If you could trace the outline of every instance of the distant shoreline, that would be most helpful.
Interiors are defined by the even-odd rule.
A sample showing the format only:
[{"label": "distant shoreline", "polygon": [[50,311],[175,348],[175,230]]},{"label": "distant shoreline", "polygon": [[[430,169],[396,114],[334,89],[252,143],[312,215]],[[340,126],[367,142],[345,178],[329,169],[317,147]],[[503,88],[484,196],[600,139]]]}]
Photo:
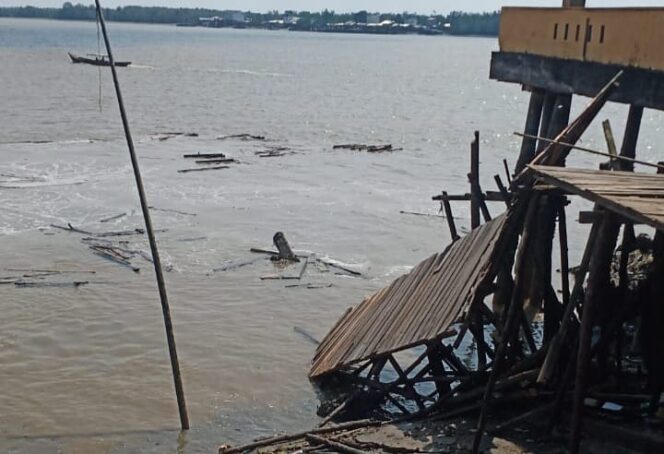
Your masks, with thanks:
[{"label": "distant shoreline", "polygon": [[[309,32],[387,35],[445,35],[494,37],[498,35],[500,12],[484,13],[473,13],[453,12],[447,15],[423,15],[404,13],[374,13],[363,11],[353,13],[337,13],[327,10],[320,12],[292,11],[261,13],[226,10],[215,10],[196,8],[180,8],[128,6],[104,9],[104,16],[110,22],[118,22],[171,25],[186,27],[284,30]],[[96,21],[96,12],[94,6],[74,5],[68,2],[61,8],[42,8],[29,6],[19,7],[0,7],[0,17],[13,18],[65,20],[76,21]]]}]

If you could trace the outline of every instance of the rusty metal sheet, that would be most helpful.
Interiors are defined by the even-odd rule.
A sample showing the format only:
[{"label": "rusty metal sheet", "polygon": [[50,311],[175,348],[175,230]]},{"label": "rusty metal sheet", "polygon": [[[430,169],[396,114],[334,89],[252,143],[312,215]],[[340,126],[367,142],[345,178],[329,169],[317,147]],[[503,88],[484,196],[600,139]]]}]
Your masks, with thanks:
[{"label": "rusty metal sheet", "polygon": [[542,166],[529,166],[531,170],[538,178],[544,182],[594,202],[608,210],[636,222],[644,223],[664,232],[664,175],[616,171],[608,171],[577,169]]},{"label": "rusty metal sheet", "polygon": [[432,255],[414,268],[410,273],[395,280],[388,286],[368,297],[356,307],[346,312],[319,345],[309,375],[313,378],[364,360],[413,347],[441,337],[449,328],[468,309],[476,294],[491,276],[491,262],[506,226],[507,215],[503,214],[473,231],[447,248],[444,252]]}]

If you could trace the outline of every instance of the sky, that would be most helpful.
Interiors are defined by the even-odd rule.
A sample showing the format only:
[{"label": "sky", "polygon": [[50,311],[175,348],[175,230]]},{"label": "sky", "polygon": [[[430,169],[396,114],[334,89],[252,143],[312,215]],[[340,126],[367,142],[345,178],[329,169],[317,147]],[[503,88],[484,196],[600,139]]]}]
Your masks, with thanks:
[{"label": "sky", "polygon": [[[508,5],[515,6],[561,6],[563,0],[406,0],[178,0],[101,0],[102,5],[106,7],[113,7],[121,5],[134,5],[184,7],[200,7],[218,9],[234,9],[249,10],[259,12],[276,9],[282,11],[287,9],[317,11],[327,8],[333,10],[341,12],[365,10],[380,12],[401,12],[406,11],[426,14],[434,12],[445,14],[452,10],[471,11],[492,11]],[[664,0],[587,0],[587,6],[592,7],[637,6],[664,6]],[[61,6],[64,0],[0,0],[0,6],[21,6],[25,5],[40,6]],[[69,0],[73,3],[91,4],[94,0]]]}]

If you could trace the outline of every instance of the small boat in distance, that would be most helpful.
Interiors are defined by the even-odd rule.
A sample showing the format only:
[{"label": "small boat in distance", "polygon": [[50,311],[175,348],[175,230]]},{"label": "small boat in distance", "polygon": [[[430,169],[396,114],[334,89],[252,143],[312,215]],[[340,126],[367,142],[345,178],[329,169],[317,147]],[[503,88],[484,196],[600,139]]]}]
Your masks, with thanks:
[{"label": "small boat in distance", "polygon": [[[98,66],[110,66],[110,62],[106,56],[102,55],[93,54],[89,54],[88,53],[89,57],[85,57],[77,56],[69,52],[68,53],[72,63],[83,63]],[[115,61],[115,67],[126,67],[132,63],[128,61]]]}]

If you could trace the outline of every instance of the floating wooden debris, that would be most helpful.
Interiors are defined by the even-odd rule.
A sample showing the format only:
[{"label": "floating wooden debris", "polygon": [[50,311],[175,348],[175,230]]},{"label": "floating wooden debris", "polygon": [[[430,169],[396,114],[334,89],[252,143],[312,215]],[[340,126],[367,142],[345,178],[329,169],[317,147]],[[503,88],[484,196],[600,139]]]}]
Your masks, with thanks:
[{"label": "floating wooden debris", "polygon": [[227,158],[226,154],[222,153],[197,153],[195,154],[184,154],[183,156],[184,158],[197,159],[214,159]]},{"label": "floating wooden debris", "polygon": [[426,217],[430,217],[445,218],[445,216],[440,214],[424,213],[418,212],[414,212],[401,210],[399,213],[401,214],[419,216]]},{"label": "floating wooden debris", "polygon": [[[145,230],[141,228],[137,228],[132,230],[121,231],[99,232],[92,232],[73,227],[72,224],[68,223],[67,226],[62,226],[54,224],[51,224],[51,227],[54,228],[72,232],[81,234],[88,235],[100,238],[111,237],[128,236],[137,235],[141,235],[145,234]],[[162,229],[161,232],[166,231]]]},{"label": "floating wooden debris", "polygon": [[89,284],[89,281],[60,282],[36,282],[18,281],[13,283],[15,286],[21,288],[45,288],[49,287],[64,288],[69,287],[78,288]]},{"label": "floating wooden debris", "polygon": [[294,154],[290,147],[280,146],[272,146],[274,147],[269,147],[265,150],[257,151],[253,154],[261,158],[276,157],[280,157],[284,156],[288,154]]},{"label": "floating wooden debris", "polygon": [[121,214],[114,215],[100,220],[99,222],[102,223],[107,223],[111,221],[119,219],[124,217],[127,216],[127,213],[119,213]]},{"label": "floating wooden debris", "polygon": [[221,272],[228,271],[251,265],[259,261],[267,259],[263,257],[258,257],[260,258],[256,258],[241,260],[237,260],[228,262],[217,268],[213,269],[213,272]]},{"label": "floating wooden debris", "polygon": [[150,205],[149,209],[153,211],[157,211],[164,212],[173,213],[182,215],[194,217],[198,215],[195,213],[187,212],[179,210],[173,209],[158,208]]},{"label": "floating wooden debris", "polygon": [[196,172],[205,171],[216,170],[227,169],[231,167],[224,165],[220,166],[208,167],[196,168],[184,169],[178,170],[178,173],[185,173]]},{"label": "floating wooden debris", "polygon": [[155,136],[156,139],[160,141],[164,141],[169,140],[173,138],[182,136],[183,137],[198,137],[199,135],[198,133],[188,132],[168,132],[164,133],[160,133]]},{"label": "floating wooden debris", "polygon": [[251,140],[256,141],[265,141],[267,137],[260,135],[256,135],[245,133],[241,133],[243,134],[235,134],[223,136],[218,137],[218,141],[219,140],[237,139],[247,141]]},{"label": "floating wooden debris", "polygon": [[233,158],[221,158],[217,159],[212,159],[196,160],[195,163],[198,164],[216,164],[233,163],[237,163],[238,161]]},{"label": "floating wooden debris", "polygon": [[391,144],[379,145],[357,144],[338,144],[333,146],[333,149],[344,149],[358,151],[365,151],[371,153],[377,153],[397,151],[401,151],[403,148],[396,148]]}]

